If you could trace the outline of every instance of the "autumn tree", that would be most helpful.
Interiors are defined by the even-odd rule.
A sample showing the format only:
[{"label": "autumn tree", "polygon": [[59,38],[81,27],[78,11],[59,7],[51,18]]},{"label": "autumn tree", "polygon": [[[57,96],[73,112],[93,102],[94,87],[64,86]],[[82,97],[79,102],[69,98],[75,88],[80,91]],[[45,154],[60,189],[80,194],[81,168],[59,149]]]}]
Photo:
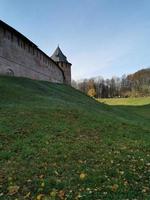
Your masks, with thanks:
[{"label": "autumn tree", "polygon": [[95,97],[96,96],[96,92],[94,88],[88,90],[88,95],[92,97]]},{"label": "autumn tree", "polygon": [[96,89],[95,84],[93,79],[90,79],[88,82],[87,87],[88,89],[87,94],[92,97],[95,97],[96,95]]}]

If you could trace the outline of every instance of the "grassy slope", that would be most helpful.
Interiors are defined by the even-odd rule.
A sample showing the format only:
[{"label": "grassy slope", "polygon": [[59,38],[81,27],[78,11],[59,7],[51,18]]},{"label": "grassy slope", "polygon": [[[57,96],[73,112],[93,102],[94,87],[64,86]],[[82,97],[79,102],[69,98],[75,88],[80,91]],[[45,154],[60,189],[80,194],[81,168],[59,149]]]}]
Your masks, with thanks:
[{"label": "grassy slope", "polygon": [[[0,77],[0,134],[1,142],[0,146],[1,186],[0,198],[5,200],[12,199],[36,199],[39,194],[44,194],[46,199],[94,199],[114,199],[118,200],[127,199],[150,199],[149,193],[150,181],[150,122],[150,105],[140,106],[110,106],[99,103],[68,86],[19,78],[12,78]],[[19,190],[12,196],[10,186],[19,186]],[[79,179],[82,173],[83,180]]]}]

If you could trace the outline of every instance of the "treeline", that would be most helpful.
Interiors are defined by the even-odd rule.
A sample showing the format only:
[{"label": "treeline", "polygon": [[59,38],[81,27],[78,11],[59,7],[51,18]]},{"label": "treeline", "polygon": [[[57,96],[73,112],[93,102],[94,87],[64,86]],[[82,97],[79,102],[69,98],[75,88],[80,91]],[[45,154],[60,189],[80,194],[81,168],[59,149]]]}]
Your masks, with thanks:
[{"label": "treeline", "polygon": [[133,74],[128,76],[124,75],[121,78],[117,77],[113,77],[110,79],[105,79],[101,76],[89,79],[85,79],[80,81],[72,81],[72,86],[77,89],[89,95],[90,96],[97,98],[105,98],[124,97],[133,97],[150,96],[150,68],[146,69],[144,69],[137,72]]}]

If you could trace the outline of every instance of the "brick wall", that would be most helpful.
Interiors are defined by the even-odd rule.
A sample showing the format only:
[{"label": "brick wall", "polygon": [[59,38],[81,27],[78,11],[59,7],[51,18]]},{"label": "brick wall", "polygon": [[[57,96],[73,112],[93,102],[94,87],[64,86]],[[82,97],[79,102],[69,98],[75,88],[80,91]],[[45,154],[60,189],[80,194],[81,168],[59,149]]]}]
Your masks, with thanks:
[{"label": "brick wall", "polygon": [[62,70],[43,52],[35,45],[31,43],[28,40],[24,40],[24,38],[20,37],[12,31],[6,29],[0,26],[0,74],[5,75],[12,75],[20,77],[25,77],[33,79],[51,81],[49,82],[54,82],[63,83],[64,81],[64,76]]}]

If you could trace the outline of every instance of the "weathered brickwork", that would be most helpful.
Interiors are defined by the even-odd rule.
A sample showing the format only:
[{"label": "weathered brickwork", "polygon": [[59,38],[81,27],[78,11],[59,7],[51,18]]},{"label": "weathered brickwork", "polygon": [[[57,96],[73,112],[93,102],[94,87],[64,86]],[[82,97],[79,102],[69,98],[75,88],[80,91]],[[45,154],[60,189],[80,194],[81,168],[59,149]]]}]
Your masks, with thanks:
[{"label": "weathered brickwork", "polygon": [[70,85],[71,83],[71,64],[67,62],[58,62],[58,64],[63,71],[64,71],[65,81],[66,83]]},{"label": "weathered brickwork", "polygon": [[6,24],[1,21],[0,22],[0,74],[3,75],[10,75],[14,76],[32,78],[30,79],[44,80],[52,82],[64,83],[65,81],[64,71],[60,68],[60,66],[56,63],[48,56],[43,52],[33,43],[24,36]]}]

